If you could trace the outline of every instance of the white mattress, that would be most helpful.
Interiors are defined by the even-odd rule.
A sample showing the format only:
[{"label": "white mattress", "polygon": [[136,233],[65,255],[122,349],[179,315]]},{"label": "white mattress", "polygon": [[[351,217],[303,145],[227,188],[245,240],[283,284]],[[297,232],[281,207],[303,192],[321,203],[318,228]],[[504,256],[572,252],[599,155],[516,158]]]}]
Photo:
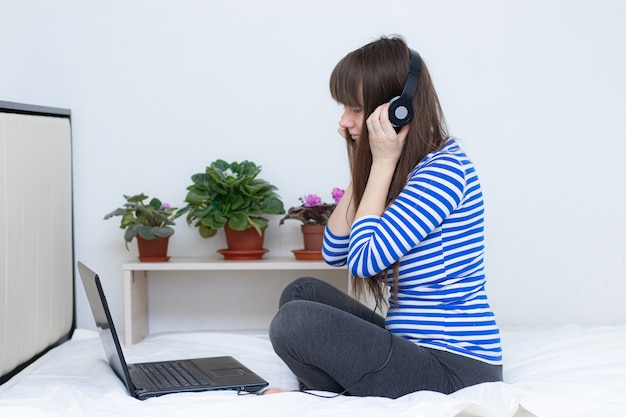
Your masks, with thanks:
[{"label": "white mattress", "polygon": [[[567,326],[557,329],[536,331],[522,330],[504,331],[502,336],[505,356],[505,382],[484,384],[467,388],[450,395],[428,392],[417,392],[395,400],[373,397],[341,397],[326,399],[295,392],[263,396],[251,395],[238,396],[234,391],[175,394],[139,401],[129,396],[122,384],[106,363],[97,332],[78,329],[71,340],[48,353],[0,388],[0,416],[255,416],[454,416],[569,416],[626,416],[626,326],[585,329],[577,326]],[[296,379],[274,353],[266,336],[203,332],[152,335],[137,345],[124,348],[128,363],[231,354],[270,382],[270,386],[297,389]]]}]

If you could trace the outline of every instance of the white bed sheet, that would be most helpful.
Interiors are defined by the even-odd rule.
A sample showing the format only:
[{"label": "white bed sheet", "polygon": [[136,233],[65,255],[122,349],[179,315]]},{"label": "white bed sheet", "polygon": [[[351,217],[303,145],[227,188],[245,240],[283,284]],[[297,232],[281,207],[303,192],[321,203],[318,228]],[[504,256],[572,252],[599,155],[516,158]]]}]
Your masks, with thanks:
[{"label": "white bed sheet", "polygon": [[[487,417],[566,416],[626,416],[626,326],[585,329],[577,326],[568,326],[550,330],[505,330],[502,336],[505,355],[505,382],[476,385],[448,395],[431,392],[417,392],[394,400],[375,397],[341,397],[326,399],[296,392],[264,396],[250,395],[239,396],[232,391],[174,394],[138,401],[128,395],[124,387],[106,363],[97,332],[78,329],[71,340],[49,352],[14,378],[0,387],[0,416],[224,416],[392,416],[483,416]],[[234,356],[270,382],[270,386],[293,389],[297,387],[296,379],[275,354],[266,336],[206,332],[155,334],[136,345],[124,348],[128,363],[229,354]]]}]

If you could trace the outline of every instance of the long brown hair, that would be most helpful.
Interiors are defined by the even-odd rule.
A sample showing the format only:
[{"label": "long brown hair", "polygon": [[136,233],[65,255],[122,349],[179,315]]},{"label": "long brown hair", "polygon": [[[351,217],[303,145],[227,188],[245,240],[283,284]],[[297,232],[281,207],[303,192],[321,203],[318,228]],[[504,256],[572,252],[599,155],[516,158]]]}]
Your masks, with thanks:
[{"label": "long brown hair", "polygon": [[[348,54],[335,66],[330,79],[330,92],[335,101],[348,106],[361,108],[366,118],[378,107],[401,93],[407,77],[410,59],[410,51],[402,37],[393,37],[383,37]],[[410,128],[390,186],[386,201],[387,207],[397,197],[406,184],[409,175],[419,162],[429,153],[441,149],[448,137],[445,121],[438,98],[427,67],[422,60],[417,91],[413,100],[414,119],[409,124]],[[353,199],[351,203],[358,207],[362,198],[369,176],[372,162],[368,131],[364,121],[358,142],[347,138],[347,150],[352,179]],[[382,294],[386,270],[369,279],[352,278],[357,295],[363,294],[365,289],[376,295]],[[397,298],[398,262],[393,267],[393,292]]]}]

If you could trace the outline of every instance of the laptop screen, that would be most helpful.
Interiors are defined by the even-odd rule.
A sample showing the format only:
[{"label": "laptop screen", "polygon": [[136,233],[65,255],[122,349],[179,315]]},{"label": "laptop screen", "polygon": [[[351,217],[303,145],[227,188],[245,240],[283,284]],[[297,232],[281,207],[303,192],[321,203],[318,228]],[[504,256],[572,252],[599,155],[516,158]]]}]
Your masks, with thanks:
[{"label": "laptop screen", "polygon": [[78,268],[87,296],[103,345],[108,362],[120,378],[126,385],[131,394],[134,389],[131,383],[126,364],[117,335],[98,275],[93,271],[80,262],[78,262]]}]

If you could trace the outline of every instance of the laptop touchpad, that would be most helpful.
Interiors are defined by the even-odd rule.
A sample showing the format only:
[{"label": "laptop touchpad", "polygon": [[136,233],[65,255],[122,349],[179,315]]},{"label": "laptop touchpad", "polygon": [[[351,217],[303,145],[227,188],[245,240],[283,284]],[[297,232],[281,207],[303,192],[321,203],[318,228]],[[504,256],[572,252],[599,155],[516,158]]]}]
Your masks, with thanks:
[{"label": "laptop touchpad", "polygon": [[231,368],[233,369],[222,369],[210,370],[210,373],[217,377],[224,377],[239,376],[248,374],[244,371],[244,370],[236,368]]}]

